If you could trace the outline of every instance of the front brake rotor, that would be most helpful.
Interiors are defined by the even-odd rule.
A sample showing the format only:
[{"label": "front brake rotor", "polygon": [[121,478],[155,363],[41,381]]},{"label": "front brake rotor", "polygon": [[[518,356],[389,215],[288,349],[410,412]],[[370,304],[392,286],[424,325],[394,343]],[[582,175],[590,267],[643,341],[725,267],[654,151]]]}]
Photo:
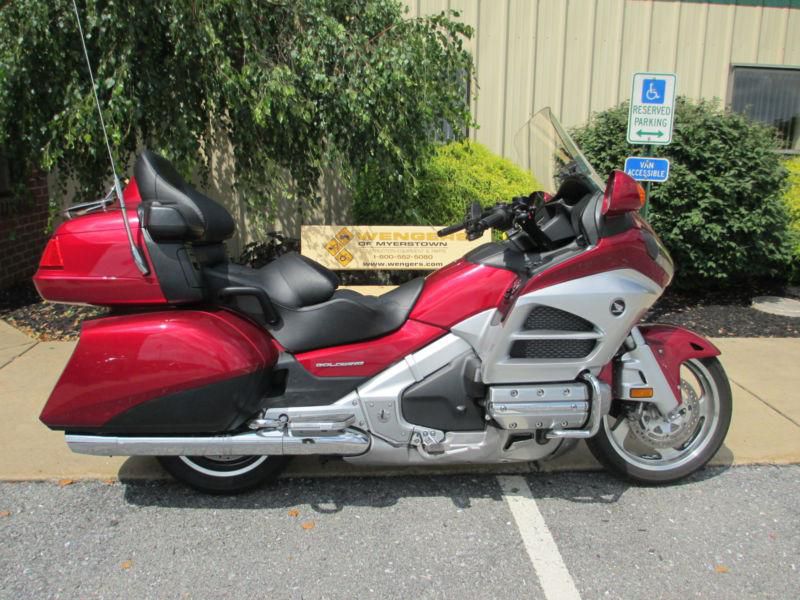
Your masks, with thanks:
[{"label": "front brake rotor", "polygon": [[700,418],[699,400],[695,391],[685,380],[681,380],[680,386],[682,398],[682,403],[676,415],[670,419],[664,418],[653,404],[641,404],[639,410],[633,410],[628,414],[629,428],[634,437],[649,447],[655,449],[675,448],[683,445],[691,438],[695,431]]}]

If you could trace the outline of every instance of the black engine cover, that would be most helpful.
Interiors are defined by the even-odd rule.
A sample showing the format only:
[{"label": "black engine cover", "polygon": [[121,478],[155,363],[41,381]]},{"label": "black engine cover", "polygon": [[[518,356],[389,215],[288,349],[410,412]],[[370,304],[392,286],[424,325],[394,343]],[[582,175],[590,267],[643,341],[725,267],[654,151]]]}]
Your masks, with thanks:
[{"label": "black engine cover", "polygon": [[475,400],[485,397],[485,386],[474,381],[476,371],[480,366],[480,362],[472,351],[468,351],[423,380],[409,387],[402,395],[401,406],[403,416],[408,423],[445,431],[471,431],[485,429],[484,413]]}]

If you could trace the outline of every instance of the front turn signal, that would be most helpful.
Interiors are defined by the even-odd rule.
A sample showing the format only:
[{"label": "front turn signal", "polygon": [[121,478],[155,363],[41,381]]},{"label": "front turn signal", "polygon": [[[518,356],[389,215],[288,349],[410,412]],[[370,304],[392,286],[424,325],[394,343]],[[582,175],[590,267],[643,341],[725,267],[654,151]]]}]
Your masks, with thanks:
[{"label": "front turn signal", "polygon": [[634,399],[638,399],[651,398],[654,396],[654,392],[653,388],[647,387],[641,387],[639,388],[632,388],[630,391],[630,397]]}]

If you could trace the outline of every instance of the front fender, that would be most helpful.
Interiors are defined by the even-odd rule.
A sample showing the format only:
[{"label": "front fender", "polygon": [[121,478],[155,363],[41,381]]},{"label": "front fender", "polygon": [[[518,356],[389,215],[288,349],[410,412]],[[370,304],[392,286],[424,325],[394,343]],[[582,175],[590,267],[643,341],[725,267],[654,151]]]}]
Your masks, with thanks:
[{"label": "front fender", "polygon": [[638,328],[654,355],[671,388],[680,399],[680,365],[688,359],[713,357],[721,354],[720,350],[711,342],[693,331],[677,326],[662,324],[641,324]]}]

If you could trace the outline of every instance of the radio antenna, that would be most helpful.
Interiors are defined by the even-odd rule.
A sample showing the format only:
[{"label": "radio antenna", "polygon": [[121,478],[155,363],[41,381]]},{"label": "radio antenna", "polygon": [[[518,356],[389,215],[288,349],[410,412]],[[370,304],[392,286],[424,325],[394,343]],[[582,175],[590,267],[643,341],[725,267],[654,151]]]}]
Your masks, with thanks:
[{"label": "radio antenna", "polygon": [[72,0],[74,10],[91,84],[93,94],[110,162],[114,181],[114,190],[122,211],[123,222],[133,259],[139,271],[146,276],[149,272],[149,268],[140,250],[135,243],[131,231],[125,204],[122,192],[120,180],[117,174],[115,163],[108,136],[92,70],[76,0]]}]

